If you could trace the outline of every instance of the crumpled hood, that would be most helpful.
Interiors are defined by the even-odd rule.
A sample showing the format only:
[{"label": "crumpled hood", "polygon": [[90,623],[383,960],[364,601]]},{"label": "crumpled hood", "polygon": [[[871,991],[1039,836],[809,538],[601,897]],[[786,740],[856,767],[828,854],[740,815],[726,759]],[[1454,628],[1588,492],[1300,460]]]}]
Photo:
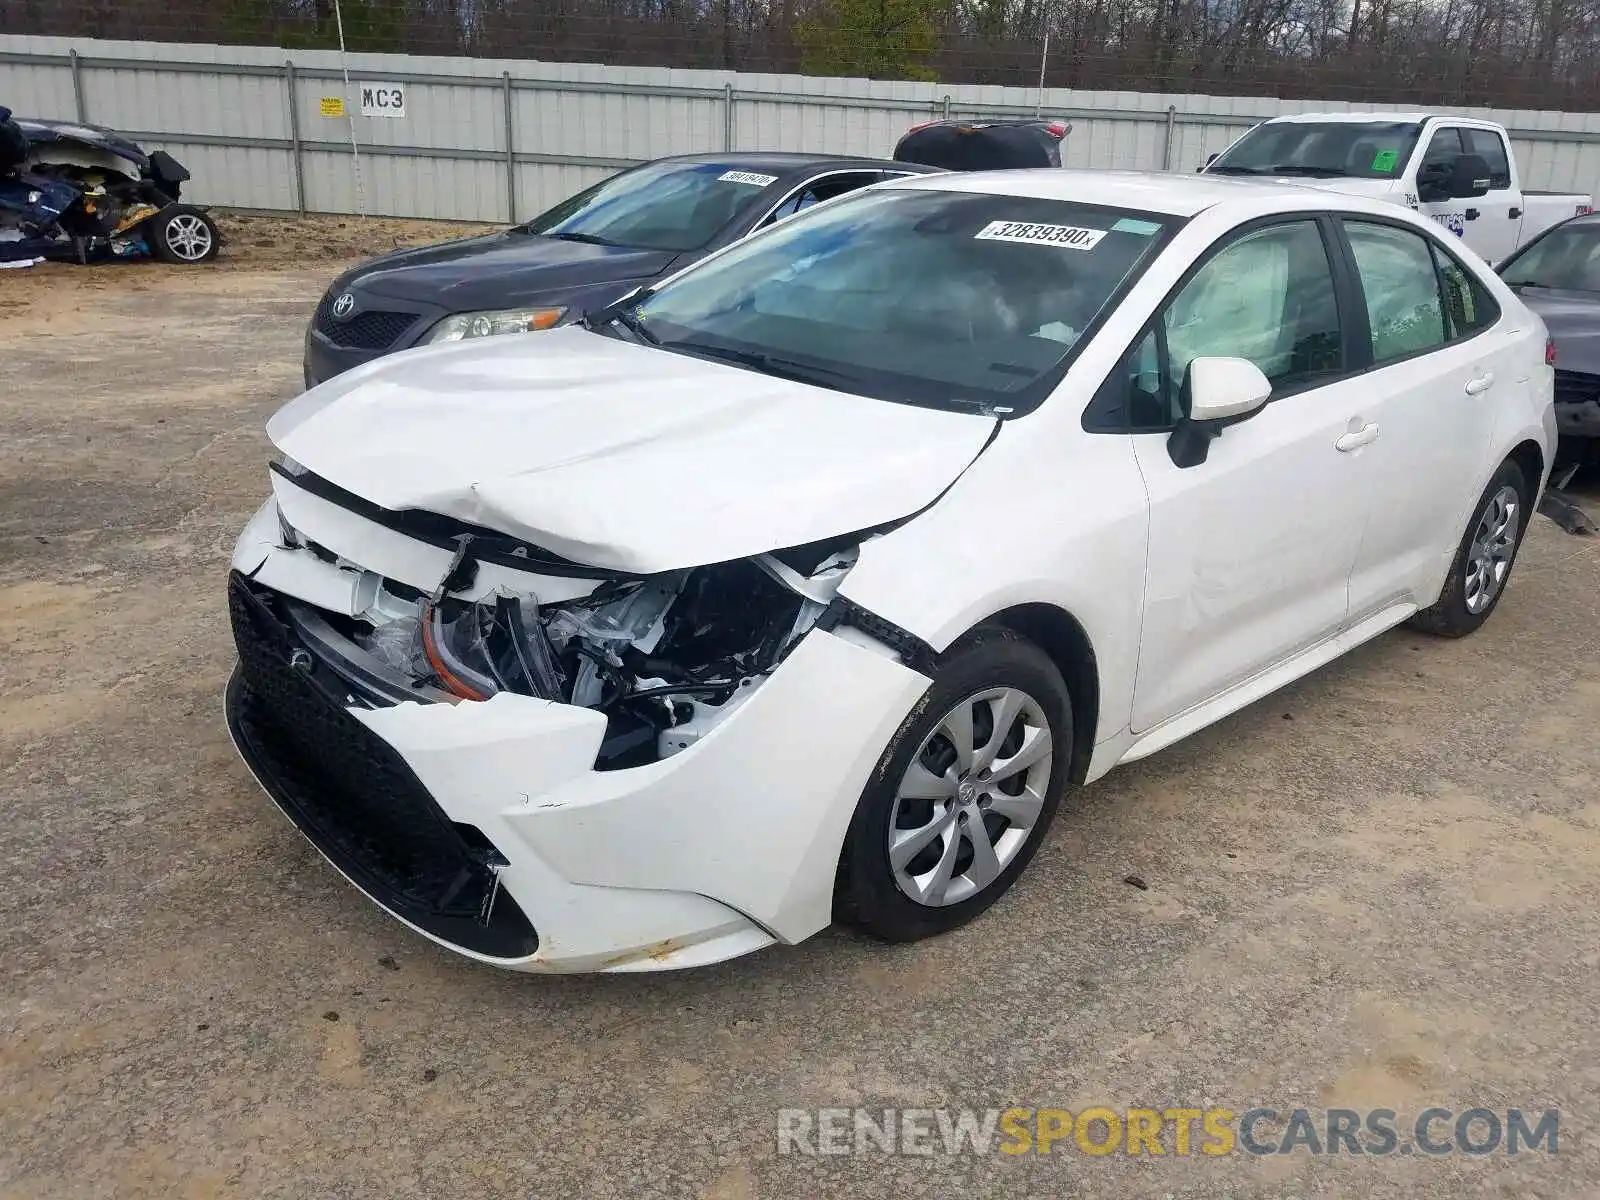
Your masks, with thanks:
[{"label": "crumpled hood", "polygon": [[387,510],[420,509],[484,526],[588,565],[647,573],[734,559],[863,529],[912,514],[938,497],[982,451],[997,424],[992,417],[931,410],[849,395],[569,328],[533,335],[495,337],[388,356],[331,380],[286,405],[267,423],[268,436],[283,453],[318,476]]}]

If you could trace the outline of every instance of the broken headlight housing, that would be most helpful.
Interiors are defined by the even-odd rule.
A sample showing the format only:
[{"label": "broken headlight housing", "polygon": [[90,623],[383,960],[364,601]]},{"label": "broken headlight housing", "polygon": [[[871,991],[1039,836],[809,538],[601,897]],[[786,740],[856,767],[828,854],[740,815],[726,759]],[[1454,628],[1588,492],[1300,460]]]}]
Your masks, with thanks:
[{"label": "broken headlight housing", "polygon": [[432,327],[422,339],[421,344],[435,344],[503,334],[545,330],[555,326],[567,313],[566,307],[541,307],[456,314],[445,318]]},{"label": "broken headlight housing", "polygon": [[496,594],[474,601],[439,595],[400,599],[366,615],[371,628],[356,634],[357,643],[395,670],[462,700],[483,700],[504,691],[600,710],[608,717],[607,765],[633,765],[684,750],[738,707],[816,623],[858,556],[852,543],[840,549],[824,548],[796,557],[788,551],[652,576],[609,579],[582,597],[543,607],[531,596]]}]

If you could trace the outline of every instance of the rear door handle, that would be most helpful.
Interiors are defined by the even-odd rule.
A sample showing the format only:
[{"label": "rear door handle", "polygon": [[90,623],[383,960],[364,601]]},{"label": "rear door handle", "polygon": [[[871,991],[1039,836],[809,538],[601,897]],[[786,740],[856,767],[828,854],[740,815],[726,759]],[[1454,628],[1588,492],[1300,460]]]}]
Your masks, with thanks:
[{"label": "rear door handle", "polygon": [[1470,395],[1479,395],[1490,389],[1494,382],[1494,375],[1492,371],[1483,371],[1465,384],[1465,392]]},{"label": "rear door handle", "polygon": [[1519,207],[1514,207],[1509,210],[1508,216],[1513,220],[1518,219],[1522,216],[1522,211]]},{"label": "rear door handle", "polygon": [[1339,437],[1335,443],[1335,448],[1341,452],[1351,452],[1374,441],[1379,433],[1379,426],[1375,423],[1368,423],[1359,429],[1347,433]]},{"label": "rear door handle", "polygon": [[1468,208],[1465,212],[1465,220],[1472,221],[1478,219],[1480,215],[1480,210],[1473,208]]}]

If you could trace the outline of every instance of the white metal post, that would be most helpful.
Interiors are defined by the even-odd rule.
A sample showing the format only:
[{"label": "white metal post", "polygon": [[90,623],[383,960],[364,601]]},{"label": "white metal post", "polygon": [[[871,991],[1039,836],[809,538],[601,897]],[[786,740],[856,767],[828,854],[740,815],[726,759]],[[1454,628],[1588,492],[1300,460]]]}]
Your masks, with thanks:
[{"label": "white metal post", "polygon": [[358,215],[363,219],[367,216],[356,129],[354,119],[355,114],[352,99],[340,0],[334,0],[334,4],[343,79],[346,112],[352,150],[353,179],[356,193]]}]

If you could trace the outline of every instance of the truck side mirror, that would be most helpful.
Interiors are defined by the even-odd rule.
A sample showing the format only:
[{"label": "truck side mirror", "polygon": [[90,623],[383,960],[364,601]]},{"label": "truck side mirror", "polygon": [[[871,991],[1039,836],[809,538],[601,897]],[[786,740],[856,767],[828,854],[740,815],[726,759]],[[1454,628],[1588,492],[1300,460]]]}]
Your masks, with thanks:
[{"label": "truck side mirror", "polygon": [[1450,185],[1454,171],[1454,160],[1446,160],[1425,163],[1417,170],[1417,198],[1424,203],[1450,199]]},{"label": "truck side mirror", "polygon": [[1198,169],[1197,173],[1203,172],[1209,168],[1220,157],[1220,153],[1212,153],[1207,157],[1203,166]]},{"label": "truck side mirror", "polygon": [[1485,158],[1476,154],[1462,154],[1454,160],[1448,184],[1450,199],[1462,199],[1483,197],[1490,190],[1492,172]]}]

